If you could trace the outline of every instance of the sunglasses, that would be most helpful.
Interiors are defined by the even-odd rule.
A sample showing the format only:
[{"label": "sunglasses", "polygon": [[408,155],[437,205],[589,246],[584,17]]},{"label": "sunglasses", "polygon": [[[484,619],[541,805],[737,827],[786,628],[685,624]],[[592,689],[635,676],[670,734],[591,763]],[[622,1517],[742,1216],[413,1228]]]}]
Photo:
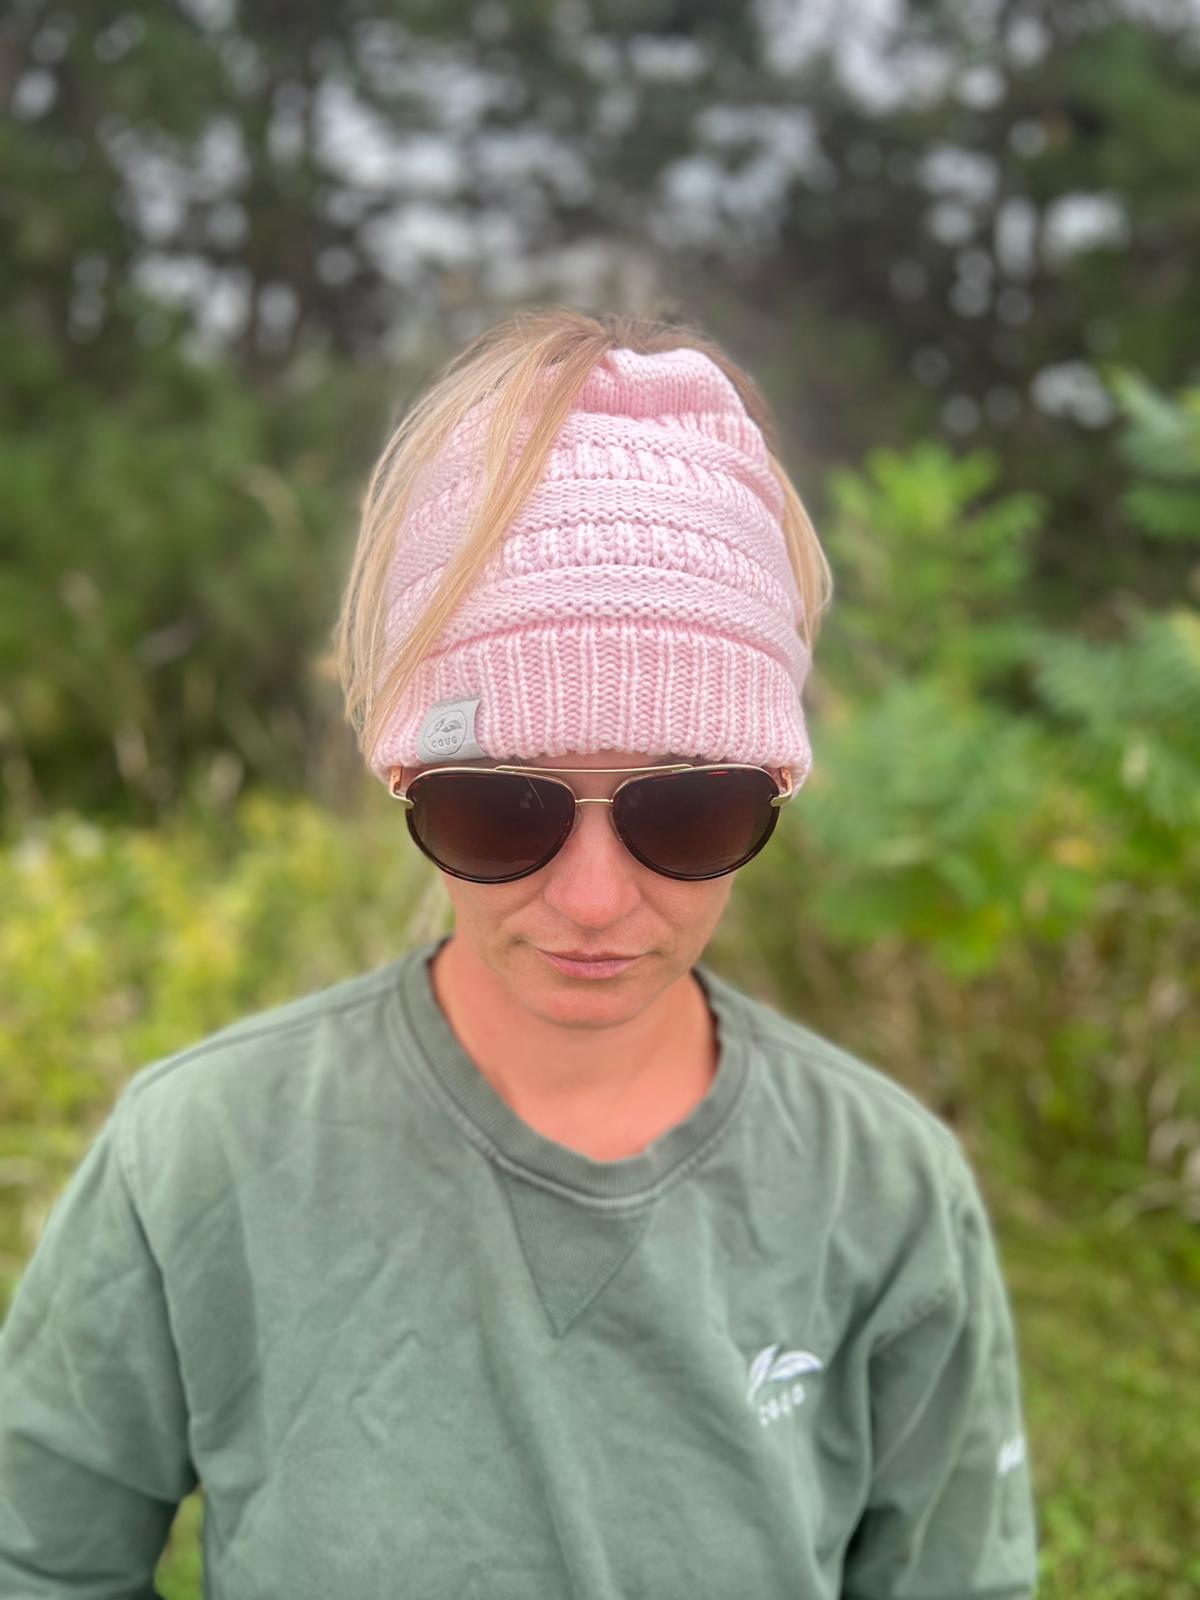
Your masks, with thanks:
[{"label": "sunglasses", "polygon": [[[786,790],[764,767],[737,763],[701,765],[683,764],[648,767],[594,768],[495,766],[490,768],[451,766],[426,769],[403,788],[403,767],[390,769],[389,792],[405,806],[408,831],[420,850],[443,871],[471,882],[494,884],[514,881],[540,870],[552,860],[571,836],[581,805],[609,805],[614,828],[626,848],[641,864],[667,877],[687,881],[716,878],[737,870],[762,850],[774,831],[781,806],[795,795],[789,768],[782,769]],[[643,774],[625,778],[608,798],[579,798],[568,783],[549,774],[578,772]]]}]

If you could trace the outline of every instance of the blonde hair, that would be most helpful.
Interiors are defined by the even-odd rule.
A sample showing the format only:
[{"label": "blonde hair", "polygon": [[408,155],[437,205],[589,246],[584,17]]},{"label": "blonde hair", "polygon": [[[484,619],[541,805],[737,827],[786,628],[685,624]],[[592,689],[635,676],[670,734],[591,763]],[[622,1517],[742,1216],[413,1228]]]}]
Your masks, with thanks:
[{"label": "blonde hair", "polygon": [[[776,428],[768,406],[756,384],[703,331],[687,321],[617,314],[589,315],[570,308],[552,307],[517,311],[473,339],[443,367],[391,434],[374,469],[363,500],[360,531],[333,636],[337,675],[344,695],[346,720],[354,727],[362,754],[369,760],[403,692],[540,478],[549,450],[594,365],[611,349],[626,348],[648,355],[683,347],[702,350],[729,379],[767,443],[770,464],[783,492],[782,528],[803,604],[799,632],[810,653],[832,591],[832,574],[813,526],[793,484],[775,456]],[[408,634],[394,660],[386,662],[386,584],[396,537],[417,472],[440,451],[466,414],[485,398],[494,404],[485,450],[482,499],[419,624]],[[507,472],[511,447],[537,387],[552,368],[555,372],[514,470]]]}]

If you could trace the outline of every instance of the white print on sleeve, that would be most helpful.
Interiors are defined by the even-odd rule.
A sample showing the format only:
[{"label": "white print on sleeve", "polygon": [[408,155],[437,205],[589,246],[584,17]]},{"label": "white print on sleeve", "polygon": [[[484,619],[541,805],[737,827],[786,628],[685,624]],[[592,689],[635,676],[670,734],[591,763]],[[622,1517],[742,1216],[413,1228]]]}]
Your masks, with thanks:
[{"label": "white print on sleeve", "polygon": [[[762,1349],[751,1361],[748,1372],[747,1402],[753,1405],[757,1393],[764,1383],[782,1383],[803,1373],[822,1370],[824,1364],[815,1355],[799,1350],[787,1351],[778,1356],[780,1345],[776,1343]],[[760,1424],[765,1427],[799,1407],[805,1399],[805,1391],[798,1381],[790,1386],[775,1390],[768,1399],[758,1404]]]},{"label": "white print on sleeve", "polygon": [[1023,1435],[1019,1434],[1004,1443],[999,1451],[997,1469],[999,1475],[1004,1475],[1022,1462],[1025,1458],[1025,1440]]}]

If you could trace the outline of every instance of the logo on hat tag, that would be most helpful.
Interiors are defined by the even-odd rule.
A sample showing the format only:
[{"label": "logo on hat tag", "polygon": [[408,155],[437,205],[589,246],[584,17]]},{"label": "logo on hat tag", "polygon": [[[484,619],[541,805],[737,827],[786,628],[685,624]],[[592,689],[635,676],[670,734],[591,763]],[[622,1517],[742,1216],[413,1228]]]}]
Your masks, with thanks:
[{"label": "logo on hat tag", "polygon": [[418,758],[422,761],[439,761],[456,756],[467,760],[487,755],[478,745],[475,734],[475,716],[482,697],[438,703],[426,715],[418,737],[417,746]]}]

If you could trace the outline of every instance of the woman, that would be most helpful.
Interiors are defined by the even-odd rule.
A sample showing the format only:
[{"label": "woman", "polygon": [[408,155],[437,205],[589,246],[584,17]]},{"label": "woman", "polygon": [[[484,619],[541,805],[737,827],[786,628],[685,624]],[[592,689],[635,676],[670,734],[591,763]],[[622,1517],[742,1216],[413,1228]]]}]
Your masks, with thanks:
[{"label": "woman", "polygon": [[336,635],[348,711],[371,769],[401,804],[411,838],[438,866],[455,907],[454,932],[368,973],[241,1022],[135,1074],[50,1217],[0,1342],[0,1595],[144,1595],[179,1499],[204,1483],[207,1593],[222,1600],[315,1597],[780,1597],[927,1600],[1033,1595],[1037,1541],[1012,1319],[984,1204],[962,1149],[946,1125],[882,1073],[734,987],[701,961],[740,868],[760,851],[812,765],[800,701],[830,574],[810,524],[770,445],[771,423],[754,383],[694,327],[552,310],[514,316],[467,346],[397,428],[374,473]]}]

